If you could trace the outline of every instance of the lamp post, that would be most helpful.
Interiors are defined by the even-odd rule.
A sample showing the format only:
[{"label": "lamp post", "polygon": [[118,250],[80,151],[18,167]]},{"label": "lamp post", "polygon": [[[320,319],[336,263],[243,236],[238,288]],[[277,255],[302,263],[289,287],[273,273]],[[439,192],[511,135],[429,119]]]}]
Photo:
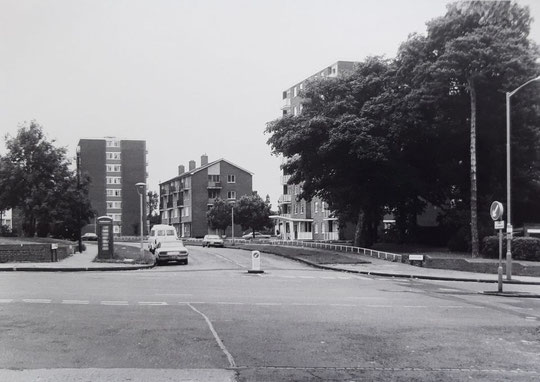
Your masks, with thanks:
[{"label": "lamp post", "polygon": [[232,202],[231,205],[231,219],[232,237],[232,243],[233,247],[235,245],[234,232],[234,202]]},{"label": "lamp post", "polygon": [[82,254],[82,247],[81,224],[81,208],[80,191],[80,146],[76,146],[76,154],[77,188],[77,197],[78,201],[77,216],[77,220],[78,228],[77,226],[78,242],[78,252]]},{"label": "lamp post", "polygon": [[507,148],[506,152],[507,178],[507,239],[506,266],[506,276],[507,280],[511,280],[512,267],[511,256],[511,243],[513,228],[511,222],[511,161],[510,157],[511,149],[511,141],[510,132],[511,128],[510,111],[510,98],[522,88],[532,82],[540,80],[540,76],[539,76],[524,83],[512,91],[510,92],[506,92],[506,134],[507,142],[506,146]]},{"label": "lamp post", "polygon": [[141,260],[144,256],[143,237],[144,233],[143,218],[143,197],[145,194],[146,183],[140,182],[135,185],[140,198],[140,252]]}]

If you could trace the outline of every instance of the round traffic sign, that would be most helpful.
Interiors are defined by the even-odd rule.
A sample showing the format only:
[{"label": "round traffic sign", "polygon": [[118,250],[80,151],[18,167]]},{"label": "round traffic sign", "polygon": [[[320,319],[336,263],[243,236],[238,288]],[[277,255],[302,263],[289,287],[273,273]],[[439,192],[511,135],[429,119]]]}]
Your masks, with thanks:
[{"label": "round traffic sign", "polygon": [[499,201],[495,201],[491,204],[490,211],[490,215],[493,220],[499,220],[502,216],[504,212],[504,208],[502,204],[503,203],[497,202]]}]

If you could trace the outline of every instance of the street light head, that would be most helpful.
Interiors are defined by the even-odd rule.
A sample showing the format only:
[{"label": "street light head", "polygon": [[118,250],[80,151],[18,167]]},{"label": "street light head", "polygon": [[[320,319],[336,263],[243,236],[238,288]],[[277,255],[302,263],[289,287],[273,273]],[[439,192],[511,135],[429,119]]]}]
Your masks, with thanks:
[{"label": "street light head", "polygon": [[138,182],[140,183],[136,183],[136,185],[135,185],[139,194],[141,195],[144,194],[145,188],[146,188],[146,184],[142,182]]}]

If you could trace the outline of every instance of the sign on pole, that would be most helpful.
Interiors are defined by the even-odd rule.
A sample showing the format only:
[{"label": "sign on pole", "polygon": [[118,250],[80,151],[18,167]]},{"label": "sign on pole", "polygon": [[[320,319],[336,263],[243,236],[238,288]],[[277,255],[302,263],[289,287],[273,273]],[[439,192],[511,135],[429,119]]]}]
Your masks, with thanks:
[{"label": "sign on pole", "polygon": [[258,251],[253,251],[251,252],[252,262],[252,269],[247,271],[249,272],[247,273],[264,273],[263,269],[262,271],[261,269],[261,265],[260,252]]},{"label": "sign on pole", "polygon": [[504,229],[505,225],[505,222],[502,220],[498,220],[494,222],[494,228],[497,229],[501,230]]},{"label": "sign on pole", "polygon": [[495,221],[500,219],[502,216],[504,212],[504,208],[502,204],[503,203],[497,202],[499,201],[494,201],[491,205],[490,210],[490,214],[491,218]]}]

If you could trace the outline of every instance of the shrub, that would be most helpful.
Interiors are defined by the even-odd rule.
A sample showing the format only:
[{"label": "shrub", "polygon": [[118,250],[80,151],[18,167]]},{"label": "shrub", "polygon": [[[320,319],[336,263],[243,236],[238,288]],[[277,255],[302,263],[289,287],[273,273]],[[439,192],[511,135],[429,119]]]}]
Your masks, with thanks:
[{"label": "shrub", "polygon": [[[526,237],[514,237],[512,240],[512,258],[517,260],[540,261],[540,238]],[[486,258],[498,258],[499,254],[499,241],[498,236],[488,236],[484,238],[482,248],[482,255]],[[504,259],[506,255],[506,240],[504,237],[502,248]]]}]

